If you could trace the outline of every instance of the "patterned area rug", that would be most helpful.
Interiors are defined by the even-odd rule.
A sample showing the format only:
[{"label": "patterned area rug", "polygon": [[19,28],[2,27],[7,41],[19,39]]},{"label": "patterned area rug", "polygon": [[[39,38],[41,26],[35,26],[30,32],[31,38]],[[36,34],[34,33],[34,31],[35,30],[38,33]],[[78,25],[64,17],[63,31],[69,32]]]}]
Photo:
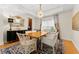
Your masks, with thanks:
[{"label": "patterned area rug", "polygon": [[[20,44],[20,43],[17,44],[8,48],[0,49],[0,53],[3,54],[25,54],[25,50],[24,49]],[[54,54],[51,52],[53,52],[51,47],[48,46],[44,44],[43,46],[43,50],[41,52],[41,49],[39,54]],[[63,49],[61,41],[59,45],[58,46],[58,50],[57,48],[56,54],[62,54],[63,53]],[[31,54],[37,54],[39,53],[34,53],[34,52]]]}]

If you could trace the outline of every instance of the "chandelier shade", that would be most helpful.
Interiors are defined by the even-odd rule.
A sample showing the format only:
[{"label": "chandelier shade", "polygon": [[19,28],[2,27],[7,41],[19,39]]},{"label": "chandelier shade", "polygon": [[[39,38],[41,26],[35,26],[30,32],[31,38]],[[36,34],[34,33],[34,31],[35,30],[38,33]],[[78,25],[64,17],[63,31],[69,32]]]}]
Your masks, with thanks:
[{"label": "chandelier shade", "polygon": [[37,15],[40,19],[41,18],[45,15],[44,14],[42,10],[42,5],[40,3],[40,8],[38,12],[37,11]]}]

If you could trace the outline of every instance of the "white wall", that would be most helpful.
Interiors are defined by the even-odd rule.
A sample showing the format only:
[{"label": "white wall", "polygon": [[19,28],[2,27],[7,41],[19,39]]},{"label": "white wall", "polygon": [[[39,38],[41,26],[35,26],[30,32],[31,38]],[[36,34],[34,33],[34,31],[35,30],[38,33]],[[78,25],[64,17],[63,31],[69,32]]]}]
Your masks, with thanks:
[{"label": "white wall", "polygon": [[78,11],[79,13],[79,4],[75,5],[74,4],[73,13],[72,15],[74,16]]},{"label": "white wall", "polygon": [[73,35],[72,30],[72,11],[68,11],[64,12],[60,14],[59,15],[59,24],[61,33],[59,34],[61,34],[61,38],[67,40],[72,40]]},{"label": "white wall", "polygon": [[27,31],[28,27],[28,18],[25,18],[24,21],[24,29],[26,29]]},{"label": "white wall", "polygon": [[6,28],[8,24],[7,22],[7,18],[5,17],[1,14],[0,15],[0,45],[4,44],[5,38],[4,39],[5,35],[5,31],[8,29]]},{"label": "white wall", "polygon": [[31,19],[33,20],[32,26],[32,30],[36,30],[35,29],[39,30],[40,28],[40,19],[36,18]]},{"label": "white wall", "polygon": [[[78,51],[79,51],[79,31],[73,30],[73,42]],[[73,18],[79,11],[79,4],[77,5],[75,5],[73,11]],[[73,20],[75,20],[74,18]]]},{"label": "white wall", "polygon": [[78,51],[79,51],[79,38],[78,40],[79,36],[79,31],[77,31],[73,30],[73,42]]}]

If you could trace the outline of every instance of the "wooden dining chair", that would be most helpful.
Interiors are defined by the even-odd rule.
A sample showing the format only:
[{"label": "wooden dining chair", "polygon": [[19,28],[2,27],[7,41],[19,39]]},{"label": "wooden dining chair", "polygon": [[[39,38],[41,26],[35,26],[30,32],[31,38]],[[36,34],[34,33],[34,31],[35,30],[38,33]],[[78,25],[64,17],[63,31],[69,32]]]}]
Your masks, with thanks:
[{"label": "wooden dining chair", "polygon": [[37,40],[33,38],[31,40],[30,37],[24,34],[18,33],[17,34],[17,35],[20,41],[20,43],[23,47],[24,48],[26,53],[29,54],[34,51],[37,50],[37,45],[36,47],[37,43]]}]

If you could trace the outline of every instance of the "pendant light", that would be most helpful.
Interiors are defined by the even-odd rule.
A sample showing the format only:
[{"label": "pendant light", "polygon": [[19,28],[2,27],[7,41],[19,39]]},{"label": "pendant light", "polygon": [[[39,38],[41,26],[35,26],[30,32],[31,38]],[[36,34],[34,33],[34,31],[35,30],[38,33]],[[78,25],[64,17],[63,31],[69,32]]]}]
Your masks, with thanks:
[{"label": "pendant light", "polygon": [[42,5],[40,3],[40,7],[38,12],[37,13],[38,17],[41,18],[44,16],[42,8]]}]

